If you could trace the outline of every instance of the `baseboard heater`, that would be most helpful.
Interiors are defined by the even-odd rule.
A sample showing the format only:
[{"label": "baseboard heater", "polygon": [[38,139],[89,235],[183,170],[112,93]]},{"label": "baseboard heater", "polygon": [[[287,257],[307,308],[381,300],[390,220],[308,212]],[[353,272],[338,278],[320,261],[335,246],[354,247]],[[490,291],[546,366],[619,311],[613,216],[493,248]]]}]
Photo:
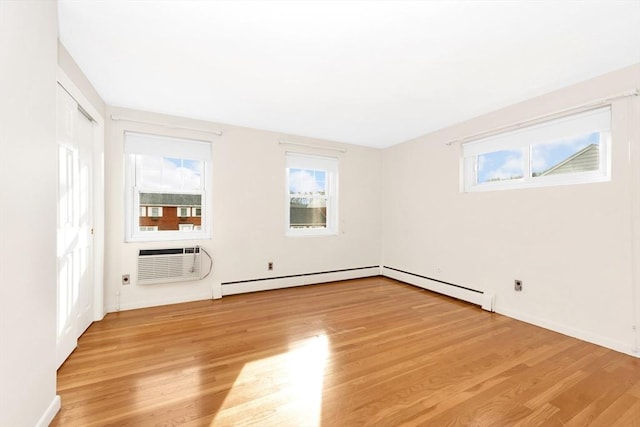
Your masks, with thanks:
[{"label": "baseboard heater", "polygon": [[495,298],[493,294],[481,291],[464,286],[421,275],[403,270],[387,266],[383,266],[382,271],[384,276],[388,277],[416,286],[481,306],[485,310],[494,312],[494,300]]},{"label": "baseboard heater", "polygon": [[138,258],[138,271],[137,284],[156,284],[181,281],[198,280],[201,278],[201,251],[199,247],[187,247],[183,248],[174,248],[160,249],[140,250]]},{"label": "baseboard heater", "polygon": [[222,295],[224,296],[250,292],[277,289],[323,283],[335,281],[339,281],[379,275],[380,269],[379,265],[324,271],[268,277],[222,282]]}]

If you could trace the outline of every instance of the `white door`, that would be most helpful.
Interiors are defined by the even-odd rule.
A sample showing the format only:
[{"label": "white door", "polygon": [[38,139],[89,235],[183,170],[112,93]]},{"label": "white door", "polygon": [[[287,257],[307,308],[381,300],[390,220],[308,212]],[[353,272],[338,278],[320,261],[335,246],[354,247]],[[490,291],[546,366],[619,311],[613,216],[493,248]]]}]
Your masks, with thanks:
[{"label": "white door", "polygon": [[78,152],[79,168],[78,172],[79,207],[78,249],[80,260],[80,270],[77,305],[77,337],[80,337],[93,321],[94,292],[93,279],[93,214],[92,210],[93,204],[93,186],[92,173],[93,151],[93,123],[76,108],[77,125],[76,130]]},{"label": "white door", "polygon": [[90,324],[93,316],[92,271],[92,243],[91,226],[92,220],[91,179],[92,139],[91,122],[79,111],[77,102],[58,84],[57,103],[58,184],[58,223],[57,246],[58,275],[57,304],[57,365],[61,365],[76,347],[78,338]]}]

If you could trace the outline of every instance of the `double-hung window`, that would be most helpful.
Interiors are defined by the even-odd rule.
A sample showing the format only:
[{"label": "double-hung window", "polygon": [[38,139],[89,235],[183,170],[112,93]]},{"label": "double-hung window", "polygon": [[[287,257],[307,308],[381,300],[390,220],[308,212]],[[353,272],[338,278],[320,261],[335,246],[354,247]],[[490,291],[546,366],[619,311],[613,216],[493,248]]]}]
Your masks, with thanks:
[{"label": "double-hung window", "polygon": [[[125,206],[126,241],[147,241],[193,239],[210,239],[211,222],[209,207],[211,188],[211,142],[126,132],[124,137],[126,201]],[[186,220],[192,212],[198,212],[198,217]]]},{"label": "double-hung window", "polygon": [[337,234],[338,206],[338,158],[324,157],[291,153],[286,154],[286,187],[287,191],[286,204],[286,234],[290,236],[305,236]]},{"label": "double-hung window", "polygon": [[610,107],[604,107],[552,120],[533,126],[526,127],[466,143],[462,147],[465,191],[480,191],[608,181],[610,178],[610,149],[611,129],[610,122],[611,112]]}]

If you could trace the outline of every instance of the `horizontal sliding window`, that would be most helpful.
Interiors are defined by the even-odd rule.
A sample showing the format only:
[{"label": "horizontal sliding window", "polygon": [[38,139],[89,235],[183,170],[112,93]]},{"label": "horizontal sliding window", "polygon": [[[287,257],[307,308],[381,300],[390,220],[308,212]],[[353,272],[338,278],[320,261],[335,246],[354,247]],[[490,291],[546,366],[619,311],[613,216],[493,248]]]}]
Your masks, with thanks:
[{"label": "horizontal sliding window", "polygon": [[465,143],[462,147],[465,191],[480,191],[608,181],[610,176],[609,155],[611,134],[610,123],[611,110],[609,106],[553,120],[540,124]]}]

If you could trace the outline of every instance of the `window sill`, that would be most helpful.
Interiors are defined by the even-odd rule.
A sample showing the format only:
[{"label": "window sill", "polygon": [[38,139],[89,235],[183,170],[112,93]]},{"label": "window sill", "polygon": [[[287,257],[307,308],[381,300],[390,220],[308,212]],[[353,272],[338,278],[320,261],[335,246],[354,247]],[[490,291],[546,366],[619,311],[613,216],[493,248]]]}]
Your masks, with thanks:
[{"label": "window sill", "polygon": [[141,234],[137,234],[126,238],[125,243],[150,243],[157,242],[180,241],[209,240],[211,240],[211,236],[209,233],[195,232],[147,232],[149,235]]}]

